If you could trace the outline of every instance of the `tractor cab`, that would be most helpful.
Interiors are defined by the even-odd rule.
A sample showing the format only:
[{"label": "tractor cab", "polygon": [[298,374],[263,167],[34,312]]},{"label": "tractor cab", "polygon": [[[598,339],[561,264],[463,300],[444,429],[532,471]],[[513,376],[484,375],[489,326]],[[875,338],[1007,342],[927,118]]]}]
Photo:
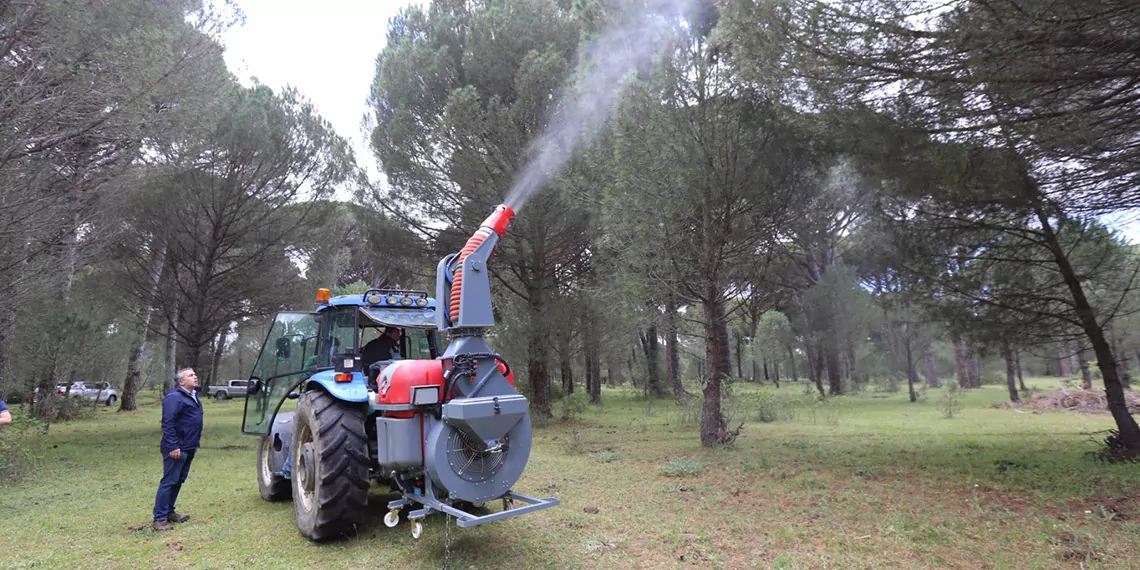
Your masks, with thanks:
[{"label": "tractor cab", "polygon": [[[276,315],[250,377],[242,431],[252,435],[268,435],[282,403],[291,396],[296,397],[298,388],[307,391],[317,385],[341,401],[366,404],[376,389],[375,380],[384,366],[400,359],[436,359],[441,351],[440,335],[436,328],[436,303],[425,292],[388,289],[372,289],[363,294],[331,296],[328,289],[319,289],[317,297],[317,306],[315,312],[281,312]],[[390,345],[384,358],[366,358],[365,348]]]}]

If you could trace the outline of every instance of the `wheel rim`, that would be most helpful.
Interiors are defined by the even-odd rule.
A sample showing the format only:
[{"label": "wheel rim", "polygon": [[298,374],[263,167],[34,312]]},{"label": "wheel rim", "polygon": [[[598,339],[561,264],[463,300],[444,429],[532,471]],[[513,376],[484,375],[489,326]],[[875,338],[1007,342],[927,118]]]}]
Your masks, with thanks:
[{"label": "wheel rim", "polygon": [[301,426],[295,461],[295,469],[299,490],[298,496],[305,511],[313,510],[316,474],[315,470],[316,466],[313,455],[313,439],[312,432],[306,424]]},{"label": "wheel rim", "polygon": [[270,437],[267,436],[262,438],[261,451],[260,471],[263,483],[268,484],[272,481],[272,477],[273,473],[270,469],[270,457],[272,450],[270,443]]}]

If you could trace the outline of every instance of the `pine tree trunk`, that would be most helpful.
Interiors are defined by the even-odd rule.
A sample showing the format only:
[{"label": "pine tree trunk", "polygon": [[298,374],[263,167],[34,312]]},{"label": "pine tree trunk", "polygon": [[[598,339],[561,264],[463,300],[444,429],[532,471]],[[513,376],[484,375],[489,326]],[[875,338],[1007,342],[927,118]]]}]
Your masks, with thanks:
[{"label": "pine tree trunk", "polygon": [[667,297],[666,306],[666,357],[668,381],[672,389],[675,400],[679,403],[685,401],[686,393],[683,386],[680,373],[680,357],[678,333],[678,327],[676,321],[676,302],[674,297],[672,293]]},{"label": "pine tree trunk", "polygon": [[[1131,449],[1140,451],[1140,427],[1129,411],[1117,365],[1094,310],[1086,297],[1079,277],[1070,262],[1064,248],[1053,230],[1051,222],[1042,208],[1038,196],[1034,201],[1035,211],[1047,244],[1058,266],[1059,271],[1074,300],[1074,308],[1089,339],[1102,374],[1109,409],[1116,423],[1121,443]],[[1034,187],[1027,185],[1026,192],[1035,192]]]},{"label": "pine tree trunk", "polygon": [[845,351],[847,367],[847,374],[845,375],[853,384],[860,384],[864,382],[863,377],[859,374],[857,354],[853,343],[849,338],[845,345]]},{"label": "pine tree trunk", "polygon": [[720,299],[714,283],[709,283],[705,292],[706,298],[702,300],[706,352],[707,370],[702,379],[702,392],[703,396],[701,426],[701,444],[706,447],[716,445],[722,438],[726,427],[721,408],[722,382],[731,374],[731,361],[728,357],[726,327],[723,303]]},{"label": "pine tree trunk", "polygon": [[737,378],[744,378],[745,376],[743,372],[742,362],[743,350],[743,335],[739,334],[734,335],[735,347],[735,355],[737,371]]},{"label": "pine tree trunk", "polygon": [[530,409],[533,414],[544,417],[551,417],[549,386],[549,379],[546,366],[547,354],[546,341],[544,331],[537,324],[533,324],[528,335],[528,375],[531,385],[531,392]]},{"label": "pine tree trunk", "polygon": [[942,385],[936,371],[933,353],[933,341],[925,343],[923,352],[924,370],[927,386],[933,388],[937,388]]},{"label": "pine tree trunk", "polygon": [[589,334],[585,340],[586,348],[586,361],[589,403],[597,405],[601,403],[601,359],[599,351],[597,334]]},{"label": "pine tree trunk", "polygon": [[980,369],[980,359],[975,346],[973,343],[966,343],[966,361],[968,373],[968,388],[981,388]]},{"label": "pine tree trunk", "polygon": [[836,340],[833,335],[832,331],[827,331],[825,338],[824,357],[826,365],[826,371],[829,385],[828,388],[830,395],[843,395],[843,389],[840,356]]},{"label": "pine tree trunk", "polygon": [[774,360],[773,365],[773,380],[776,388],[780,388],[780,379],[779,362]]},{"label": "pine tree trunk", "polygon": [[225,332],[219,332],[216,337],[212,353],[210,371],[207,384],[202,389],[204,393],[210,385],[220,385],[218,376],[219,372],[221,358],[224,350],[225,340]]},{"label": "pine tree trunk", "polygon": [[1070,343],[1066,343],[1067,351],[1069,355],[1069,367],[1072,375],[1076,375],[1080,369],[1079,360],[1079,355],[1080,349],[1079,342],[1075,341],[1071,341]]},{"label": "pine tree trunk", "polygon": [[1015,349],[1014,354],[1015,364],[1017,373],[1017,377],[1019,385],[1020,390],[1024,393],[1028,393],[1028,389],[1024,383],[1023,370],[1020,361],[1020,351]]},{"label": "pine tree trunk", "polygon": [[592,347],[588,337],[593,335],[589,333],[584,341],[583,354],[585,362],[585,390],[592,403],[596,403],[592,401],[593,387],[597,381],[594,375],[593,358],[594,356]]},{"label": "pine tree trunk", "polygon": [[1092,390],[1092,380],[1090,368],[1088,360],[1085,357],[1084,351],[1082,351],[1080,355],[1080,366],[1082,377],[1082,388],[1085,390]]},{"label": "pine tree trunk", "polygon": [[913,353],[913,349],[908,325],[903,323],[903,338],[905,353],[909,395],[910,401],[913,403],[918,401],[915,385],[918,381],[917,369]]},{"label": "pine tree trunk", "polygon": [[1057,350],[1057,357],[1059,373],[1062,378],[1069,378],[1072,374],[1069,364],[1069,357],[1064,343]]},{"label": "pine tree trunk", "polygon": [[645,356],[647,376],[645,391],[648,396],[656,397],[662,394],[659,366],[659,359],[660,347],[657,328],[656,324],[651,324],[646,330],[641,339]]},{"label": "pine tree trunk", "polygon": [[146,363],[148,340],[153,313],[153,304],[151,300],[157,294],[166,267],[167,253],[167,245],[164,241],[154,252],[147,275],[147,287],[146,296],[142,306],[139,311],[140,326],[138,332],[138,342],[132,348],[128,360],[127,372],[124,381],[124,388],[121,395],[119,411],[133,411],[137,409],[137,394],[141,385],[141,372]]},{"label": "pine tree trunk", "polygon": [[1020,401],[1016,379],[1017,370],[1016,369],[1016,362],[1013,350],[1009,344],[1005,343],[1002,350],[1002,355],[1006,364],[1006,368],[1007,386],[1011,403]]},{"label": "pine tree trunk", "polygon": [[174,375],[176,372],[176,343],[175,332],[173,323],[168,322],[165,347],[166,372],[163,384],[163,394],[173,388],[174,384]]},{"label": "pine tree trunk", "polygon": [[823,358],[821,352],[814,342],[808,341],[805,344],[805,352],[808,360],[809,368],[809,381],[813,382],[817,388],[821,397],[826,396],[826,392],[823,386],[822,378],[823,376]]},{"label": "pine tree trunk", "polygon": [[960,388],[967,389],[970,387],[970,374],[967,362],[965,345],[962,340],[955,338],[953,341],[958,383]]},{"label": "pine tree trunk", "polygon": [[793,381],[798,382],[798,373],[796,368],[796,364],[794,347],[790,344],[786,346],[789,356],[790,369],[792,375]]},{"label": "pine tree trunk", "polygon": [[570,356],[570,351],[565,346],[559,353],[560,373],[563,395],[568,396],[574,393],[574,386],[573,369]]}]

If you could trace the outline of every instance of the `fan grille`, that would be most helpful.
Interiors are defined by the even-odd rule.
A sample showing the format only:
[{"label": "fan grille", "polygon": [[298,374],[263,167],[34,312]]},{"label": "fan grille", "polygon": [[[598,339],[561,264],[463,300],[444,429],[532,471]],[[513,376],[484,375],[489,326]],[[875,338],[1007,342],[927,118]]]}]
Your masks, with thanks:
[{"label": "fan grille", "polygon": [[502,465],[505,455],[504,451],[488,451],[483,448],[482,442],[476,442],[461,431],[453,428],[447,439],[447,461],[453,472],[461,478],[469,482],[483,482],[493,477]]}]

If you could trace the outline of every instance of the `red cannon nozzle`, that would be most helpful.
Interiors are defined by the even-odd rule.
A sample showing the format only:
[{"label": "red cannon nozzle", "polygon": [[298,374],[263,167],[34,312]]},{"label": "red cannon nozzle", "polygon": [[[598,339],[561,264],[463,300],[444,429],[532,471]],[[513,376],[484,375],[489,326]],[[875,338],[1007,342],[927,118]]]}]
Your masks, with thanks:
[{"label": "red cannon nozzle", "polygon": [[482,222],[481,227],[489,228],[497,233],[501,237],[503,236],[513,220],[515,214],[514,210],[505,204],[501,204],[495,208],[491,214]]}]

